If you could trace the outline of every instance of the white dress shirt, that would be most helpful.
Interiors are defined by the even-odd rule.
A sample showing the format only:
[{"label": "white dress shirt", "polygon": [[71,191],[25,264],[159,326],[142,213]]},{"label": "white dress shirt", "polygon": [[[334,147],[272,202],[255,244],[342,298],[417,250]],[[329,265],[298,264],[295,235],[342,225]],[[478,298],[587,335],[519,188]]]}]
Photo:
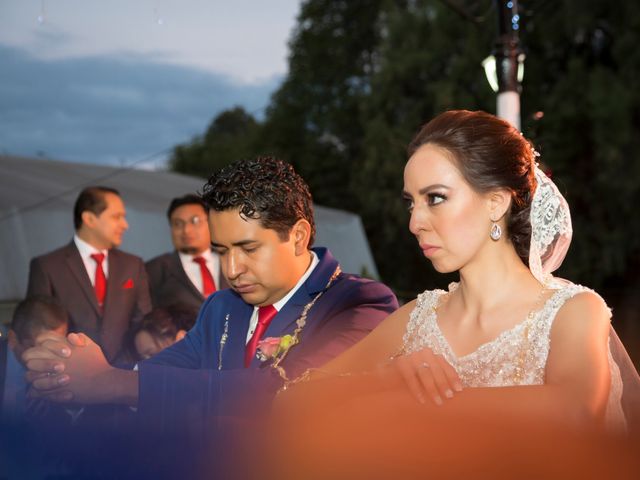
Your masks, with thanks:
[{"label": "white dress shirt", "polygon": [[[312,259],[311,263],[307,270],[294,287],[280,300],[274,303],[273,306],[278,312],[285,306],[288,301],[296,292],[307,279],[319,263],[319,260],[315,252],[311,251]],[[255,306],[251,318],[249,328],[247,334],[246,342],[247,344],[255,332],[258,322],[258,315],[259,307]]]},{"label": "white dress shirt", "polygon": [[92,254],[101,253],[105,255],[102,265],[103,271],[105,275],[105,279],[108,279],[108,250],[99,250],[83,240],[76,235],[75,234],[73,240],[79,252],[88,275],[92,286],[95,286],[95,276],[97,267],[97,263],[91,256]]},{"label": "white dress shirt", "polygon": [[200,265],[193,260],[196,257],[200,256],[204,258],[206,262],[206,265],[214,280],[216,289],[220,289],[220,263],[218,255],[208,249],[203,252],[195,255],[178,252],[181,263],[185,272],[198,291],[202,293],[203,291],[203,283]]}]

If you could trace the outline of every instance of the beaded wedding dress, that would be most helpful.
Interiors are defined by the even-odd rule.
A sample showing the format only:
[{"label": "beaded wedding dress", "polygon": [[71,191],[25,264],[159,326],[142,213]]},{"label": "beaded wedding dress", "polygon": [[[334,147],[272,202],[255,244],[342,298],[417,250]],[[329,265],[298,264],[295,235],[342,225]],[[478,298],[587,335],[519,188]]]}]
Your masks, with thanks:
[{"label": "beaded wedding dress", "polygon": [[[406,327],[399,354],[408,354],[427,348],[440,355],[455,369],[465,387],[500,387],[541,385],[545,384],[545,371],[551,346],[551,331],[558,312],[567,301],[583,292],[597,293],[587,288],[553,276],[552,272],[561,265],[571,242],[572,230],[570,211],[566,201],[552,181],[535,164],[534,169],[537,184],[530,211],[531,235],[528,266],[533,275],[551,294],[540,308],[529,313],[522,321],[481,346],[471,353],[458,357],[444,336],[437,323],[437,308],[446,297],[459,286],[453,282],[449,287],[449,292],[442,290],[429,290],[419,295]],[[604,419],[609,430],[620,432],[630,428],[640,432],[640,377],[624,346],[612,326],[609,335],[608,362],[611,381]],[[299,380],[309,379],[307,371]],[[343,367],[346,372],[353,372],[347,367]]]},{"label": "beaded wedding dress", "polygon": [[[567,282],[555,290],[540,309],[532,312],[521,322],[502,333],[494,339],[482,345],[472,353],[458,357],[454,352],[438,326],[436,310],[438,306],[448,293],[443,290],[435,290],[427,291],[419,295],[414,309],[411,314],[403,340],[403,351],[407,353],[418,351],[426,347],[443,356],[456,370],[464,387],[498,387],[524,385],[544,385],[546,364],[550,349],[550,332],[557,313],[567,300],[580,293],[593,291],[584,287]],[[622,382],[619,368],[609,352],[609,364],[611,375],[611,386],[605,416],[605,421],[608,427],[617,431],[625,429],[625,417],[621,406]],[[453,282],[449,287],[449,293],[455,290],[459,284]]]}]

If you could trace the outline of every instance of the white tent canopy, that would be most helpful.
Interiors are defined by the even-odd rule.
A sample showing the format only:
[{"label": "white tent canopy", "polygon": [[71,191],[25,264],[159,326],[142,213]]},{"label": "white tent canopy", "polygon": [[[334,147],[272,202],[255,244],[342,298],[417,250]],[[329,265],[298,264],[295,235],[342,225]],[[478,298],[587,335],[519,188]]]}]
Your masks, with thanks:
[{"label": "white tent canopy", "polygon": [[[121,248],[146,260],[172,249],[166,211],[171,198],[199,191],[205,183],[203,179],[174,173],[114,168],[105,166],[7,156],[0,156],[0,301],[23,299],[26,290],[29,262],[31,258],[52,250],[69,242],[73,234],[72,208],[80,189],[90,185],[105,185],[119,190],[125,202],[130,228],[125,234]],[[346,272],[359,273],[366,271],[368,275],[377,277],[377,272],[359,216],[345,211],[327,208],[315,205],[317,232],[315,245],[329,247]]]}]

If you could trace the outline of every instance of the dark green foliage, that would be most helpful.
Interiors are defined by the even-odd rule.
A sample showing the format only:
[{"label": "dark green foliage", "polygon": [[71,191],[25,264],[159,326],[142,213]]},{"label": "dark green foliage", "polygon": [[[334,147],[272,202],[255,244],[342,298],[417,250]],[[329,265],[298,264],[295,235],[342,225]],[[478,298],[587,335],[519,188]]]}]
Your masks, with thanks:
[{"label": "dark green foliage", "polygon": [[[572,210],[574,229],[574,242],[560,273],[577,281],[600,287],[638,269],[640,223],[635,212],[640,200],[640,162],[637,156],[640,146],[640,93],[634,85],[640,72],[640,56],[637,45],[640,40],[640,5],[636,2],[606,2],[602,0],[576,1],[566,2],[529,1],[525,13],[526,28],[522,38],[528,51],[523,100],[524,133],[535,140],[542,154],[542,160],[552,169],[554,178],[566,195]],[[537,111],[545,112],[541,120],[535,122],[530,116]]]},{"label": "dark green foliage", "polygon": [[208,178],[211,173],[239,159],[250,158],[255,155],[257,137],[260,127],[254,118],[240,107],[225,111],[214,119],[203,137],[198,137],[192,140],[189,144],[176,146],[169,165],[172,170]]},{"label": "dark green foliage", "polygon": [[[258,123],[239,108],[216,117],[205,136],[176,149],[171,165],[178,171],[207,175],[214,169],[233,160],[262,153],[274,154],[292,163],[309,182],[316,202],[361,214],[381,276],[404,297],[449,281],[436,274],[420,254],[407,228],[408,217],[401,199],[406,145],[420,126],[438,113],[451,108],[480,109],[495,113],[495,97],[484,77],[480,62],[491,52],[497,31],[493,2],[417,0],[309,0],[304,2],[290,44],[289,75],[273,96],[264,122]],[[640,267],[640,223],[634,210],[640,205],[638,190],[640,183],[640,90],[636,85],[640,72],[640,2],[530,0],[521,3],[521,43],[527,55],[522,100],[523,132],[534,141],[573,209],[574,243],[560,273],[578,282],[598,287],[629,275]]]}]

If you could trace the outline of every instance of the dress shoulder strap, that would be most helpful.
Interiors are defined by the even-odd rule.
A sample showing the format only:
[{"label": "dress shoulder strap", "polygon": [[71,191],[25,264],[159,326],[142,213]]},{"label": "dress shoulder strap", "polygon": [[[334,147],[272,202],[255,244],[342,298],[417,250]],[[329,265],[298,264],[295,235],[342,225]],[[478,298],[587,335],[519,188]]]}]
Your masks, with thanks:
[{"label": "dress shoulder strap", "polygon": [[[536,322],[540,327],[544,326],[545,333],[548,335],[552,325],[556,318],[558,312],[567,301],[579,294],[587,292],[597,296],[603,303],[606,306],[605,300],[593,290],[583,286],[569,282],[565,282],[560,288],[556,289],[552,296],[548,299],[543,307],[538,313]],[[607,307],[609,314],[609,318],[611,318],[611,310]]]},{"label": "dress shoulder strap", "polygon": [[428,308],[432,308],[436,306],[440,295],[444,293],[442,290],[427,290],[422,293],[418,294],[416,302],[415,310]]},{"label": "dress shoulder strap", "polygon": [[418,295],[415,306],[411,312],[403,339],[403,348],[407,348],[418,336],[418,331],[424,331],[428,326],[429,321],[434,318],[431,314],[437,306],[440,297],[447,292],[440,290],[428,290]]},{"label": "dress shoulder strap", "polygon": [[611,317],[611,309],[607,305],[604,299],[595,291],[587,287],[577,284],[568,282],[559,289],[551,298],[558,309],[563,306],[566,302],[575,296],[582,293],[590,293],[598,298],[604,304]]}]

